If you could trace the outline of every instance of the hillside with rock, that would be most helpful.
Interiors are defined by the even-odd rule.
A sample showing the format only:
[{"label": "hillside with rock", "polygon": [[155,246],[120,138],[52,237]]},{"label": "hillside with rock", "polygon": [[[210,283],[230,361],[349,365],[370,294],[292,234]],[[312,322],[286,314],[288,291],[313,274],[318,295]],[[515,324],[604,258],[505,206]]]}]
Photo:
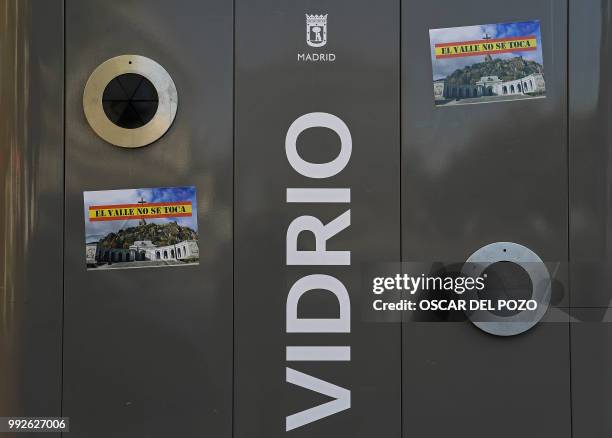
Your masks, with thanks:
[{"label": "hillside with rock", "polygon": [[447,77],[446,80],[449,85],[475,85],[482,77],[491,76],[498,76],[503,82],[519,79],[535,73],[543,73],[543,66],[535,61],[530,61],[526,60],[521,57],[517,57],[510,59],[496,59],[471,65],[457,70]]},{"label": "hillside with rock", "polygon": [[160,224],[150,223],[120,230],[116,233],[111,233],[102,238],[99,243],[102,248],[122,248],[127,249],[136,241],[142,241],[149,240],[157,246],[163,246],[175,244],[187,240],[197,240],[198,236],[197,232],[188,227],[179,226],[175,221],[170,223]]}]

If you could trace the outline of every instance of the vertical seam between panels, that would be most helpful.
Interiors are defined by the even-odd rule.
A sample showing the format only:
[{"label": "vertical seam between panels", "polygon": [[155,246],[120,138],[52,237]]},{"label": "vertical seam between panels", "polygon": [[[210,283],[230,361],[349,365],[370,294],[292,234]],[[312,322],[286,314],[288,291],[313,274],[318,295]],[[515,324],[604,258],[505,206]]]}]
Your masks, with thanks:
[{"label": "vertical seam between panels", "polygon": [[[403,271],[403,198],[402,193],[403,147],[403,123],[403,90],[402,86],[403,82],[403,52],[403,44],[402,29],[403,17],[402,0],[398,0],[399,12],[399,44],[398,48],[399,52],[399,115],[399,185],[399,224],[400,228],[399,232],[400,252],[400,256],[399,260],[400,272]],[[404,435],[404,411],[403,407],[404,403],[403,369],[404,349],[403,337],[404,323],[404,316],[401,314],[399,327],[400,335],[400,428],[400,438]]]},{"label": "vertical seam between panels", "polygon": [[570,150],[572,142],[571,137],[572,132],[571,127],[571,94],[570,77],[571,73],[570,64],[570,48],[571,44],[570,29],[571,11],[570,4],[571,0],[567,0],[566,7],[566,80],[565,88],[566,90],[566,147],[567,173],[566,177],[567,181],[567,269],[568,304],[569,306],[568,317],[568,328],[569,396],[570,428],[570,437],[573,437],[574,432],[573,421],[572,360],[572,303],[571,260],[571,178]]},{"label": "vertical seam between panels", "polygon": [[[66,212],[66,84],[66,4],[66,0],[62,0],[61,6],[62,8],[62,39],[63,79],[62,102],[63,113],[62,116],[62,143],[63,147],[62,168],[62,197],[63,201],[62,206],[62,254],[61,258],[62,270],[62,297],[61,320],[61,333],[60,396],[60,416],[64,416],[64,361],[65,339],[65,249],[66,245],[65,234]],[[63,432],[60,432],[60,437],[63,437]]]},{"label": "vertical seam between panels", "polygon": [[236,198],[236,0],[232,0],[232,269],[232,368],[232,380],[231,421],[231,434],[232,438],[235,436],[235,421],[236,399],[236,315],[236,281],[235,283],[236,274],[235,251],[236,251],[235,224]]}]

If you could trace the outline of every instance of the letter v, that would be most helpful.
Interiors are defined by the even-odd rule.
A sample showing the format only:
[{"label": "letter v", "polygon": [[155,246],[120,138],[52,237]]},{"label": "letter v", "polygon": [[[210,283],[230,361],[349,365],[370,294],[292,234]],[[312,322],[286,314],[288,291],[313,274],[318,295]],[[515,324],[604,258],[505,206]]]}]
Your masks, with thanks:
[{"label": "letter v", "polygon": [[286,417],[286,432],[337,413],[350,408],[351,404],[351,391],[340,387],[287,367],[286,370],[286,382],[287,382],[336,399],[328,402]]}]

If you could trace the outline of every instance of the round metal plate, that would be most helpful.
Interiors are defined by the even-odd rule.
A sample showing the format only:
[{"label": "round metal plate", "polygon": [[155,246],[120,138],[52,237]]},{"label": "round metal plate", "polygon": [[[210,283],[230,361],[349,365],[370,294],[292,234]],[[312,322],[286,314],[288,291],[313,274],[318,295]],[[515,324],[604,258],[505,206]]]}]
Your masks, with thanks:
[{"label": "round metal plate", "polygon": [[[109,59],[96,68],[89,78],[85,87],[83,98],[83,106],[86,118],[94,132],[107,142],[120,147],[133,148],[145,146],[155,141],[164,135],[173,123],[177,111],[178,99],[176,87],[171,77],[161,65],[151,59],[137,55],[122,55]],[[157,92],[159,101],[157,111],[152,119],[143,126],[133,129],[127,129],[116,125],[110,121],[104,111],[102,101],[104,91],[109,82],[116,77],[126,73],[134,73],[144,76],[153,84]]]},{"label": "round metal plate", "polygon": [[[511,316],[499,316],[485,310],[472,312],[467,314],[474,325],[488,333],[499,336],[513,336],[528,331],[540,321],[548,309],[551,297],[551,280],[549,272],[544,263],[537,254],[528,248],[519,244],[510,242],[497,242],[483,247],[470,256],[464,265],[462,270],[463,276],[478,277],[492,264],[500,262],[512,262],[522,267],[529,275],[532,285],[532,299],[536,301],[538,305],[536,310],[527,310]],[[468,299],[479,299],[476,291],[471,291]]]}]

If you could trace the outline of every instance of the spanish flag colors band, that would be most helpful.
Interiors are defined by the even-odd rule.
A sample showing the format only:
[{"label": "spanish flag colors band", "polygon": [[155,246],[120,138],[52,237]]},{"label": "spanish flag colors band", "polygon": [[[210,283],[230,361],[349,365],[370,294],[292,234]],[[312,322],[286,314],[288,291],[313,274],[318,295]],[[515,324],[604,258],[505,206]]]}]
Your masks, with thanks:
[{"label": "spanish flag colors band", "polygon": [[481,56],[489,54],[497,54],[515,52],[533,51],[537,49],[537,36],[526,36],[524,37],[517,37],[494,39],[487,39],[471,41],[444,43],[435,44],[435,53],[436,59],[476,56]]},{"label": "spanish flag colors band", "polygon": [[189,217],[193,214],[191,201],[181,201],[179,202],[170,202],[138,204],[125,204],[92,206],[89,207],[89,222],[141,219],[166,218]]}]

